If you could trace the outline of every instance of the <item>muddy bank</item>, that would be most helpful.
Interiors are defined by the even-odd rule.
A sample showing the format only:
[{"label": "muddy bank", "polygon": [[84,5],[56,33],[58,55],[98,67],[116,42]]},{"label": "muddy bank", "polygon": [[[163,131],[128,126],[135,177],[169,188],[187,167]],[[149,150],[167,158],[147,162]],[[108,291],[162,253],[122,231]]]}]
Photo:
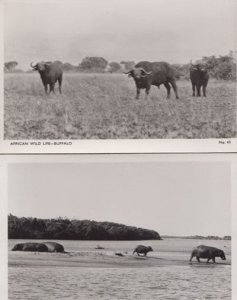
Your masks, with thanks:
[{"label": "muddy bank", "polygon": [[[92,252],[87,251],[81,252],[72,252],[67,254],[59,253],[41,253],[37,252],[33,253],[29,252],[10,252],[9,253],[9,262],[8,260],[9,267],[47,267],[51,266],[60,267],[86,267],[97,268],[95,267],[107,268],[140,267],[154,267],[174,265],[185,266],[189,265],[189,258],[176,256],[171,257],[164,254],[157,256],[151,254],[150,256],[144,257],[121,252],[117,253],[118,255],[114,252],[102,252],[104,251]],[[209,263],[208,265],[203,259],[203,263],[199,263],[195,261],[192,262],[191,266],[210,267],[216,267],[222,265],[230,265],[230,260],[224,261],[218,260],[216,264]]]}]

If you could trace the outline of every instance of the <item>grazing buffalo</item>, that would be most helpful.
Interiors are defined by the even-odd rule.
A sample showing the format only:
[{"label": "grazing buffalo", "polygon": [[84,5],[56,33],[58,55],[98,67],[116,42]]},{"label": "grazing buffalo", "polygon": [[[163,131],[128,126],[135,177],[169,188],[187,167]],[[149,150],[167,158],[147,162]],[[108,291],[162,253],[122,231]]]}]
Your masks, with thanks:
[{"label": "grazing buffalo", "polygon": [[152,247],[148,246],[149,247],[142,245],[138,245],[133,252],[134,253],[132,254],[137,253],[137,255],[144,254],[144,256],[146,256],[148,252],[153,251]]},{"label": "grazing buffalo", "polygon": [[216,257],[220,257],[222,260],[226,260],[225,254],[224,251],[214,247],[204,246],[206,245],[201,245],[195,248],[194,248],[191,254],[190,261],[191,262],[193,257],[196,257],[197,261],[200,262],[200,258],[208,259],[207,260],[207,264],[212,258],[213,262],[214,263],[215,263],[215,259]]},{"label": "grazing buffalo", "polygon": [[31,67],[35,70],[36,70],[40,73],[41,79],[45,89],[45,93],[47,94],[48,88],[48,84],[50,88],[49,93],[52,91],[55,93],[54,87],[56,82],[58,81],[59,85],[59,91],[61,94],[61,88],[63,75],[63,71],[61,65],[57,62],[40,62],[35,65],[34,66],[31,62]]},{"label": "grazing buffalo", "polygon": [[17,244],[13,247],[12,251],[23,251],[40,252],[48,252],[48,247],[41,243],[20,243],[22,244]]},{"label": "grazing buffalo", "polygon": [[55,242],[43,242],[41,243],[23,243],[17,244],[13,247],[12,251],[25,251],[42,252],[56,252],[67,253],[64,251],[64,247],[60,244]]},{"label": "grazing buffalo", "polygon": [[200,97],[201,95],[200,91],[202,86],[203,96],[204,97],[206,97],[206,88],[208,83],[209,77],[209,75],[207,71],[204,67],[199,64],[194,65],[192,64],[191,63],[190,72],[190,77],[192,85],[193,95],[194,97],[195,95],[195,91],[197,97]]},{"label": "grazing buffalo", "polygon": [[137,88],[136,99],[139,99],[141,89],[145,89],[146,93],[146,98],[148,97],[150,89],[152,85],[159,87],[163,83],[167,90],[167,98],[171,97],[170,96],[170,88],[171,90],[170,84],[172,86],[177,99],[179,98],[175,78],[175,73],[171,66],[166,62],[154,62],[142,61],[135,65],[133,69],[126,73],[129,77],[133,77]]}]

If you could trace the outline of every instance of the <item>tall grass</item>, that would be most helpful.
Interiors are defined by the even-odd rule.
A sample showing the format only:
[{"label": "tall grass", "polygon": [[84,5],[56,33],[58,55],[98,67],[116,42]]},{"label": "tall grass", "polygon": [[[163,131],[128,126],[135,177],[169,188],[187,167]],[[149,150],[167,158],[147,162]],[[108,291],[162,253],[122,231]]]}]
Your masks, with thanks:
[{"label": "tall grass", "polygon": [[133,81],[123,74],[64,74],[62,94],[58,93],[57,86],[55,95],[45,96],[43,87],[38,74],[5,74],[4,119],[4,133],[5,139],[120,139],[129,138],[134,139],[141,138],[230,138],[236,136],[236,91],[234,82],[210,81],[207,90],[207,98],[197,98],[191,96],[191,84],[187,81],[178,81],[180,100],[175,99],[173,91],[171,93],[171,99],[166,100],[166,90],[162,85],[160,89],[152,87],[149,99],[145,100],[143,92],[140,100],[135,100],[135,85]]}]

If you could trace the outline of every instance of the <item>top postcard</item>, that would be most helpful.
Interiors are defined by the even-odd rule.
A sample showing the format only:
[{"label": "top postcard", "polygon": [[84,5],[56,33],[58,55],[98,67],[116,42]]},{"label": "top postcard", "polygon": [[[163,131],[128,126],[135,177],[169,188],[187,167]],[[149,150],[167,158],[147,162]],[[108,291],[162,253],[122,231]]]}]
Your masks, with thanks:
[{"label": "top postcard", "polygon": [[0,3],[1,69],[0,79],[1,87],[0,107],[2,118],[0,133],[0,153],[124,153],[237,152],[236,122],[236,1],[232,0],[88,0],[5,0]]}]

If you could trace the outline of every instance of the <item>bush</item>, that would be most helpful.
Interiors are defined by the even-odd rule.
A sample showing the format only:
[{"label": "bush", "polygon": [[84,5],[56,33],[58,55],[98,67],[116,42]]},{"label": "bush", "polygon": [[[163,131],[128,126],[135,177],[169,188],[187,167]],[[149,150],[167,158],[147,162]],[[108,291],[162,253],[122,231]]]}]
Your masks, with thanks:
[{"label": "bush", "polygon": [[79,65],[79,70],[84,71],[96,71],[100,72],[104,71],[108,63],[104,58],[100,57],[87,57],[82,60],[82,61]]}]

